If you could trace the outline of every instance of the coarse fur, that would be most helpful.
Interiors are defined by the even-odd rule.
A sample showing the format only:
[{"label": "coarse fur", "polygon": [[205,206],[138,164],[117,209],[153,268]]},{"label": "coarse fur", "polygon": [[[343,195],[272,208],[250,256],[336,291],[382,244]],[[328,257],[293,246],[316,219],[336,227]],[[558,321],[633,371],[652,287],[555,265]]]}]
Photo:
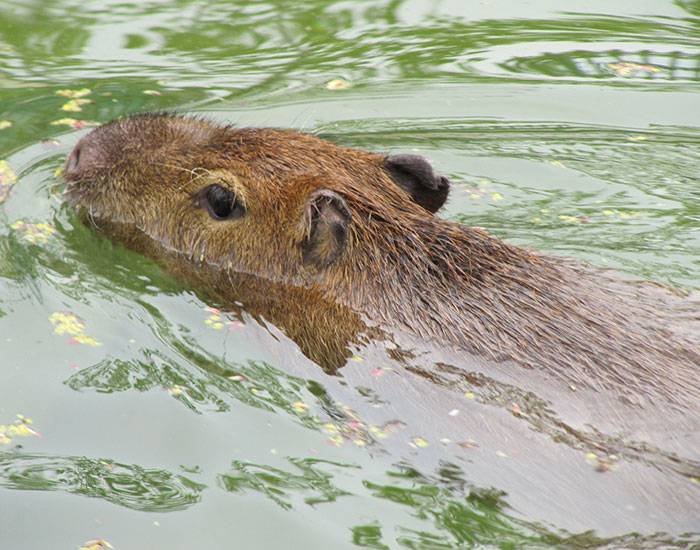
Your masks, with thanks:
[{"label": "coarse fur", "polygon": [[[480,229],[461,225],[432,215],[446,201],[448,181],[421,158],[411,155],[390,156],[338,146],[313,136],[286,130],[233,128],[201,119],[161,113],[124,118],[96,129],[78,143],[66,166],[67,197],[100,227],[130,227],[121,240],[141,242],[139,250],[156,257],[167,251],[188,264],[190,270],[228,274],[233,295],[233,277],[252,277],[294,292],[273,292],[274,300],[300,303],[274,307],[266,297],[267,308],[277,307],[273,320],[290,329],[306,309],[317,322],[296,339],[306,354],[323,363],[322,355],[312,352],[315,347],[335,348],[327,341],[340,336],[344,346],[350,334],[399,328],[427,340],[450,344],[512,368],[511,362],[545,372],[570,385],[612,389],[628,402],[641,404],[648,398],[674,404],[700,401],[700,364],[697,303],[654,285],[634,283],[573,262],[539,254],[506,243]],[[246,209],[243,218],[228,221],[214,220],[196,199],[205,187],[216,184],[229,189]],[[344,308],[342,319],[355,324],[350,332],[330,327],[338,308]],[[336,365],[348,355],[333,351]],[[227,294],[220,280],[215,286]]]}]

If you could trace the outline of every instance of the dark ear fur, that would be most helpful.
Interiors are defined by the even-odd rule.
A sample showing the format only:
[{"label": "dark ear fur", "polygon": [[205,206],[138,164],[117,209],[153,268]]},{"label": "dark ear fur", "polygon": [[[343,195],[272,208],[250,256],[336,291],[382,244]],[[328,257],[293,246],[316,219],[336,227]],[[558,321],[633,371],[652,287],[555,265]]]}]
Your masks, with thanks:
[{"label": "dark ear fur", "polygon": [[447,178],[435,173],[431,165],[425,158],[418,155],[401,154],[403,155],[388,155],[384,161],[384,167],[396,183],[410,195],[415,202],[433,214],[442,207],[447,199],[450,183]]},{"label": "dark ear fur", "polygon": [[302,244],[303,262],[321,268],[327,267],[339,258],[346,246],[349,227],[351,220],[351,214],[346,202],[338,193],[325,189],[321,189],[312,194],[307,205],[307,210],[306,214],[309,225],[308,234]]}]

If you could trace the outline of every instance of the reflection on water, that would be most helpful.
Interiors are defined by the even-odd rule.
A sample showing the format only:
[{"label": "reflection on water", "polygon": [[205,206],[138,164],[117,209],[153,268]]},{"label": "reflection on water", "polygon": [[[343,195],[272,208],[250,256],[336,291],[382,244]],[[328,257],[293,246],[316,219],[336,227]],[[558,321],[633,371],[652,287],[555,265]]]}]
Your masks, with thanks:
[{"label": "reflection on water", "polygon": [[[339,1],[106,2],[65,0],[60,2],[0,2],[0,157],[18,178],[0,187],[0,423],[23,411],[46,427],[45,437],[22,440],[24,448],[0,447],[0,533],[7,524],[28,532],[36,528],[9,505],[21,490],[87,496],[140,512],[177,512],[178,522],[207,526],[206,533],[186,534],[178,544],[217,546],[216,531],[249,547],[245,524],[232,531],[230,519],[261,500],[282,511],[299,532],[327,535],[319,525],[330,525],[344,541],[365,547],[636,548],[688,548],[700,543],[700,527],[690,515],[700,481],[696,433],[678,428],[661,446],[650,445],[644,433],[618,432],[575,423],[575,415],[521,384],[465,368],[459,362],[365,350],[336,376],[326,376],[277,331],[238,314],[227,317],[237,331],[204,325],[206,297],[195,295],[147,260],[107,242],[96,230],[79,225],[64,204],[55,171],[81,133],[71,129],[139,111],[174,108],[205,111],[217,119],[250,124],[300,127],[346,145],[425,154],[456,184],[444,216],[487,229],[512,241],[687,288],[697,287],[700,279],[699,135],[700,3],[696,1],[637,2],[592,0],[561,5],[543,1],[510,4],[417,0]],[[82,346],[52,333],[51,314],[72,311],[102,346]],[[156,442],[137,438],[133,424],[114,420],[136,408],[139,422],[166,434]],[[137,547],[145,532],[133,522],[109,536],[117,547]],[[121,448],[97,453],[92,444],[108,428]],[[89,89],[77,111],[55,92]],[[340,76],[351,83],[348,90],[328,91],[323,84]],[[171,464],[196,464],[197,474],[180,475]],[[52,434],[75,437],[68,453]],[[222,520],[207,508],[208,497],[221,508]],[[47,510],[59,519],[66,511],[53,503]],[[83,432],[64,430],[80,420]],[[96,535],[76,531],[79,541]]]},{"label": "reflection on water", "polygon": [[541,56],[511,58],[501,65],[505,70],[515,73],[530,73],[563,78],[576,77],[581,78],[614,79],[618,77],[640,78],[646,81],[675,81],[679,80],[694,81],[700,80],[700,56],[679,51],[675,51],[664,54],[648,50],[637,52],[626,52],[618,50],[600,52],[582,51],[568,51],[558,54],[551,52]]},{"label": "reflection on water", "polygon": [[114,504],[137,510],[157,512],[182,510],[199,502],[204,486],[185,477],[165,470],[144,468],[137,465],[123,464],[105,459],[91,459],[84,457],[55,457],[17,452],[1,452],[0,457],[0,486],[11,489],[22,490],[63,491],[74,494],[103,499]]},{"label": "reflection on water", "polygon": [[339,489],[333,485],[334,473],[328,473],[323,469],[337,470],[341,468],[352,468],[353,466],[332,463],[324,460],[310,459],[296,459],[290,458],[289,463],[300,473],[293,473],[277,468],[241,462],[237,460],[232,462],[232,472],[219,475],[219,483],[226,491],[235,492],[241,492],[249,490],[260,492],[285,509],[291,509],[293,500],[302,499],[303,503],[313,505],[335,502],[338,497],[346,496],[351,494]]}]

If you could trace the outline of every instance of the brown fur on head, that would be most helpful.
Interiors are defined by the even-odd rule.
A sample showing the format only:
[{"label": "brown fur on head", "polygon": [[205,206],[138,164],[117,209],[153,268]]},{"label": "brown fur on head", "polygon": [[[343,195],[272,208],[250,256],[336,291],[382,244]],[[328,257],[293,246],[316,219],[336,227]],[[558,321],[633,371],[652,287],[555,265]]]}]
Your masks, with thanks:
[{"label": "brown fur on head", "polygon": [[[97,128],[78,144],[67,164],[68,195],[74,203],[86,209],[90,217],[135,225],[156,241],[193,259],[230,269],[265,276],[277,281],[299,282],[340,259],[348,242],[353,204],[348,205],[348,189],[355,200],[385,202],[387,206],[421,216],[438,209],[447,200],[448,180],[434,173],[426,160],[414,155],[387,156],[340,147],[314,137],[284,130],[225,128],[200,119],[161,114],[132,116]],[[233,193],[240,214],[233,219],[216,220],[207,204],[208,191],[213,185]],[[372,206],[362,205],[361,210],[372,211]]]}]

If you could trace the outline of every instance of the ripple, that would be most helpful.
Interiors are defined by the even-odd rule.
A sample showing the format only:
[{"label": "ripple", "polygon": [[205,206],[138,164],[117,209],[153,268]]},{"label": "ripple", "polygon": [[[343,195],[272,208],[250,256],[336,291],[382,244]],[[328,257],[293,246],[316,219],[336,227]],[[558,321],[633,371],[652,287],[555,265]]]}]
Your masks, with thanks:
[{"label": "ripple", "polygon": [[0,485],[8,489],[25,490],[60,491],[101,499],[128,508],[141,511],[160,512],[183,510],[199,502],[204,485],[162,469],[148,469],[137,465],[123,464],[104,459],[91,459],[84,457],[69,457],[6,453],[0,453]]}]

